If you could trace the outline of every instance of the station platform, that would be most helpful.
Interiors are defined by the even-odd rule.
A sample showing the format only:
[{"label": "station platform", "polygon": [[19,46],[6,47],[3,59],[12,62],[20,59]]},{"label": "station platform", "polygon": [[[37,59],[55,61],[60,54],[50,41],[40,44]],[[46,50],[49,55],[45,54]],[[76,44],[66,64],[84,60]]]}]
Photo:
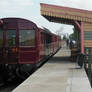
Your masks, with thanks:
[{"label": "station platform", "polygon": [[92,92],[92,88],[91,87],[85,71],[83,68],[81,70],[76,63],[70,61],[70,50],[64,47],[62,47],[60,51],[55,55],[45,64],[33,74],[21,84],[15,89],[11,92]]}]

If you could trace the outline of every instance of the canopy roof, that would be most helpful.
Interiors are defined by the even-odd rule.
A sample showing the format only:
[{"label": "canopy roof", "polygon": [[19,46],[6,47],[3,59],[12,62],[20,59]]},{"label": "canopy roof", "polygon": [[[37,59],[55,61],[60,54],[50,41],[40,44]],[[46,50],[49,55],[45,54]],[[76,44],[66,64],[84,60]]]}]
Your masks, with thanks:
[{"label": "canopy roof", "polygon": [[60,23],[68,24],[72,24],[74,20],[75,22],[75,20],[78,21],[82,21],[92,23],[92,11],[85,10],[72,8],[65,7],[53,5],[45,4],[41,3],[41,15],[43,16],[50,21]]}]

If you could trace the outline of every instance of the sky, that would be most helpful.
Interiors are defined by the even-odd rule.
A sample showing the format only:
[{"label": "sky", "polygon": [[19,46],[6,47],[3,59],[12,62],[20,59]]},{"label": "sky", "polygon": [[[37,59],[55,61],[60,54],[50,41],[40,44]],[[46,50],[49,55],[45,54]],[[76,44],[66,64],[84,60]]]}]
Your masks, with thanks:
[{"label": "sky", "polygon": [[62,6],[76,8],[81,9],[92,10],[92,0],[0,0],[0,18],[12,17],[16,17],[23,18],[30,20],[37,24],[38,27],[45,27],[49,29],[53,32],[55,32],[59,30],[62,30],[62,34],[65,33],[71,34],[73,31],[72,32],[73,26],[67,25],[56,23],[50,22],[43,17],[41,16],[40,11],[40,3],[52,4]]}]

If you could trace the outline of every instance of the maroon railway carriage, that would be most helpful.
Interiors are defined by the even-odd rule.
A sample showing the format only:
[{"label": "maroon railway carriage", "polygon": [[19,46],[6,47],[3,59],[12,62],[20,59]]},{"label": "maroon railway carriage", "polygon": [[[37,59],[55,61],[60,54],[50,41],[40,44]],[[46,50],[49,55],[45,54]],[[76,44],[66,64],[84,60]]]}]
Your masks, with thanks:
[{"label": "maroon railway carriage", "polygon": [[51,47],[52,45],[52,34],[49,30],[48,32],[48,29],[44,28],[44,29],[39,28],[39,34],[40,38],[39,36],[40,40],[39,46],[40,50],[40,54],[39,52],[40,57],[40,61],[46,58],[48,58],[48,55],[49,57],[52,53]]},{"label": "maroon railway carriage", "polygon": [[1,71],[8,70],[4,72],[8,72],[9,77],[12,73],[12,75],[16,74],[18,76],[22,78],[26,78],[24,77],[29,76],[33,69],[37,67],[45,60],[52,55],[60,48],[59,44],[59,40],[60,40],[58,36],[53,34],[47,29],[46,28],[42,29],[38,28],[35,23],[32,22],[28,20],[19,18],[5,18],[1,19],[3,21],[3,25],[1,22],[0,29],[0,70],[1,68],[0,72],[4,73]]}]

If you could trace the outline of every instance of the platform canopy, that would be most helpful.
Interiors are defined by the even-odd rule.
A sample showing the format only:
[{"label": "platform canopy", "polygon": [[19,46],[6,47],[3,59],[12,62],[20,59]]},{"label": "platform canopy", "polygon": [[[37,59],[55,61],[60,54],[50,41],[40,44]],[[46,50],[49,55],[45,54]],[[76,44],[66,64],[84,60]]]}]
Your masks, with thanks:
[{"label": "platform canopy", "polygon": [[41,15],[43,16],[50,21],[59,23],[68,24],[72,24],[73,22],[73,20],[79,21],[92,23],[92,11],[85,10],[72,8],[65,7],[53,5],[45,4],[41,3]]}]

